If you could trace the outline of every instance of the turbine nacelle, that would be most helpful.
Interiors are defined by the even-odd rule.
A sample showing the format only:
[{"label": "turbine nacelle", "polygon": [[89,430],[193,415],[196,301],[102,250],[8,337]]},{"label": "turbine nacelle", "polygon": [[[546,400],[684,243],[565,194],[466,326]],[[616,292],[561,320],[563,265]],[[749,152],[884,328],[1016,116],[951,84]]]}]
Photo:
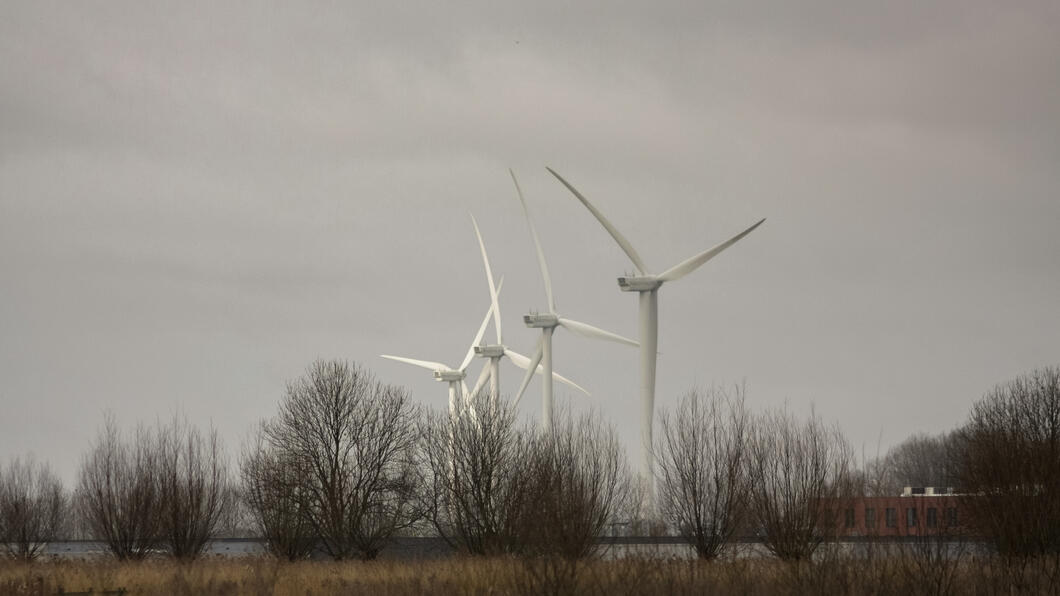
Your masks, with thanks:
[{"label": "turbine nacelle", "polygon": [[663,281],[655,276],[634,276],[630,277],[620,277],[617,279],[620,290],[628,292],[633,291],[641,292],[654,290],[658,288],[662,285]]},{"label": "turbine nacelle", "polygon": [[532,313],[523,316],[525,325],[530,328],[553,328],[559,326],[559,318],[556,314],[550,313]]},{"label": "turbine nacelle", "polygon": [[498,358],[504,356],[504,345],[475,345],[474,350],[475,354],[480,357],[491,358]]},{"label": "turbine nacelle", "polygon": [[433,372],[435,380],[443,382],[457,382],[461,381],[466,377],[466,373],[462,371],[452,370],[437,370]]}]

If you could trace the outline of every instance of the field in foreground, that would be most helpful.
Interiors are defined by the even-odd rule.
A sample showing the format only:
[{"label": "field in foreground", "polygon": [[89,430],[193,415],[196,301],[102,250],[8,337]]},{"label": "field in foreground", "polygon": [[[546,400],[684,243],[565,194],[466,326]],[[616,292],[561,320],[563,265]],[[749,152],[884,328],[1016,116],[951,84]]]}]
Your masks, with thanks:
[{"label": "field in foreground", "polygon": [[668,559],[634,558],[578,562],[460,557],[439,560],[358,562],[281,562],[263,557],[232,559],[212,558],[184,565],[162,559],[136,563],[120,563],[104,559],[23,563],[0,560],[0,594],[35,595],[125,589],[128,595],[254,595],[301,596],[335,594],[411,595],[416,594],[713,594],[1060,594],[1060,568],[1056,559],[1024,561],[1018,565],[1005,565],[995,558],[969,558],[951,562],[900,555],[890,555],[867,559],[842,559],[793,565],[772,559],[730,559],[709,563]]}]

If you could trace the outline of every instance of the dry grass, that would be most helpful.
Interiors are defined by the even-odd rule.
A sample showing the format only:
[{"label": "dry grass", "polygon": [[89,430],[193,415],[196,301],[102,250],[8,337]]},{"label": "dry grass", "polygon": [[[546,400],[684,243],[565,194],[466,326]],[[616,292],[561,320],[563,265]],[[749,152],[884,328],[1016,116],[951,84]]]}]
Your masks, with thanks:
[{"label": "dry grass", "polygon": [[1055,594],[1060,590],[1057,560],[1033,560],[1021,565],[1006,565],[996,559],[966,559],[950,567],[940,583],[934,566],[928,569],[906,554],[869,559],[842,559],[797,566],[766,558],[731,559],[712,563],[654,558],[633,558],[572,563],[555,560],[526,561],[508,558],[455,558],[423,561],[333,562],[286,563],[262,557],[208,559],[185,565],[166,560],[120,563],[104,559],[52,561],[34,563],[0,562],[0,594],[36,595],[122,588],[135,595],[255,595],[300,596],[340,594],[376,594],[380,595],[447,594],[487,595],[496,594],[743,594]]}]

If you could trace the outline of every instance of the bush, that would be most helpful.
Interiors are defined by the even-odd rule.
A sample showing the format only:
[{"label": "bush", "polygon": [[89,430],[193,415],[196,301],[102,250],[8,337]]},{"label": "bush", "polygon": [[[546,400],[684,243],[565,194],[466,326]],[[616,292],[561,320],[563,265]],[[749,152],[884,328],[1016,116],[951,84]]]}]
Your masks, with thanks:
[{"label": "bush", "polygon": [[[359,366],[337,361],[316,361],[303,377],[289,384],[277,417],[263,426],[263,436],[266,447],[263,472],[299,482],[302,488],[257,500],[260,507],[287,503],[294,509],[279,514],[291,521],[304,514],[326,553],[337,561],[355,555],[373,560],[393,533],[412,524],[420,516],[415,507],[415,451],[418,441],[416,421],[418,414],[404,388],[378,383],[370,373]],[[278,520],[275,510],[258,510],[258,518]],[[255,475],[255,470],[244,471],[244,477]],[[290,496],[298,500],[285,501]]]},{"label": "bush", "polygon": [[495,405],[484,392],[467,399],[467,407],[452,413],[427,415],[422,422],[423,443],[420,450],[420,496],[429,521],[438,534],[458,550],[472,555],[487,555],[517,552],[521,547],[516,536],[529,495],[528,476],[524,471],[530,449],[526,431],[516,430],[514,412],[509,402],[501,398]]},{"label": "bush", "polygon": [[108,414],[90,451],[82,460],[76,497],[79,513],[90,534],[103,541],[110,552],[120,560],[145,558],[157,544],[161,527],[161,500],[156,474],[159,465],[158,456],[149,431],[143,427],[138,427],[132,440],[126,441],[112,415]]},{"label": "bush", "polygon": [[67,501],[61,482],[46,463],[36,461],[31,458],[24,460],[16,458],[0,469],[0,554],[28,561],[36,558],[47,543],[56,539],[63,525]]},{"label": "bush", "polygon": [[1019,557],[1060,553],[1060,367],[1040,369],[997,387],[974,405],[967,423],[959,433],[960,453],[959,477],[961,492],[966,495],[962,500],[962,510],[967,512],[971,524],[984,536],[990,539],[1002,555]]},{"label": "bush", "polygon": [[[750,470],[752,507],[751,519],[762,533],[763,542],[767,549],[779,558],[789,560],[808,560],[820,544],[835,531],[838,512],[844,508],[842,500],[853,495],[853,476],[851,472],[852,450],[838,427],[826,427],[814,413],[805,421],[800,421],[785,409],[764,414],[755,421],[751,444]],[[823,504],[835,504],[830,513]]]},{"label": "bush", "polygon": [[661,418],[662,433],[656,449],[658,463],[660,508],[666,520],[694,547],[699,558],[713,559],[738,530],[744,527],[749,503],[746,497],[750,489],[748,457],[751,422],[739,390],[733,398],[716,389],[705,395],[693,390],[688,393],[673,412],[664,412]]},{"label": "bush", "polygon": [[120,560],[139,560],[159,548],[180,559],[192,559],[199,556],[212,538],[228,505],[227,466],[216,430],[205,436],[177,415],[168,426],[159,425],[154,431],[139,425],[131,438],[126,438],[118,427],[113,416],[108,414],[90,451],[82,460],[76,497],[80,518],[92,536],[104,542],[110,552]]}]

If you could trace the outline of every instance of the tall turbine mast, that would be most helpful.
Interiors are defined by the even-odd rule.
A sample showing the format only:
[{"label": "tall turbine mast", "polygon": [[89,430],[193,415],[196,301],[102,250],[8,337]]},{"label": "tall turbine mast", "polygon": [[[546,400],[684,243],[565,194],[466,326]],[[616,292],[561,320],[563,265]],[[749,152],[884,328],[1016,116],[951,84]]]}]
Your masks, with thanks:
[{"label": "tall turbine mast", "polygon": [[639,292],[639,323],[641,366],[640,385],[642,416],[641,436],[643,453],[642,472],[648,485],[649,505],[654,509],[654,462],[652,445],[654,402],[658,336],[658,289],[666,282],[675,281],[690,273],[750,233],[764,222],[764,218],[740,233],[726,241],[681,262],[660,274],[652,274],[632,245],[589,200],[554,170],[545,168],[554,176],[589,210],[631,260],[637,272],[637,276],[617,278],[620,291]]},{"label": "tall turbine mast", "polygon": [[[560,316],[556,311],[550,276],[542,247],[519,184],[513,172],[509,170],[531,233],[536,250],[548,304],[548,311],[544,313],[531,313],[524,316],[524,323],[531,328],[541,328],[542,336],[531,362],[530,367],[535,369],[540,361],[544,369],[544,378],[542,382],[542,426],[546,432],[551,430],[554,408],[553,385],[551,378],[553,361],[552,356],[552,338],[555,327],[562,327],[584,336],[627,344],[635,347],[639,345],[637,342],[593,326]],[[532,377],[529,367],[517,394],[516,403],[520,400]]]},{"label": "tall turbine mast", "polygon": [[476,395],[483,385],[489,370],[491,406],[495,407],[499,401],[500,390],[499,377],[499,360],[506,355],[512,363],[527,371],[527,375],[536,374],[548,374],[555,379],[588,394],[587,391],[572,381],[552,371],[546,373],[545,369],[536,362],[531,363],[531,359],[512,350],[503,343],[503,339],[498,298],[499,290],[494,284],[491,266],[481,233],[474,216],[470,215],[483,260],[491,301],[491,310],[494,321],[497,343],[490,345],[477,345],[473,347],[475,354],[490,360],[489,366],[485,367],[470,395]]}]

